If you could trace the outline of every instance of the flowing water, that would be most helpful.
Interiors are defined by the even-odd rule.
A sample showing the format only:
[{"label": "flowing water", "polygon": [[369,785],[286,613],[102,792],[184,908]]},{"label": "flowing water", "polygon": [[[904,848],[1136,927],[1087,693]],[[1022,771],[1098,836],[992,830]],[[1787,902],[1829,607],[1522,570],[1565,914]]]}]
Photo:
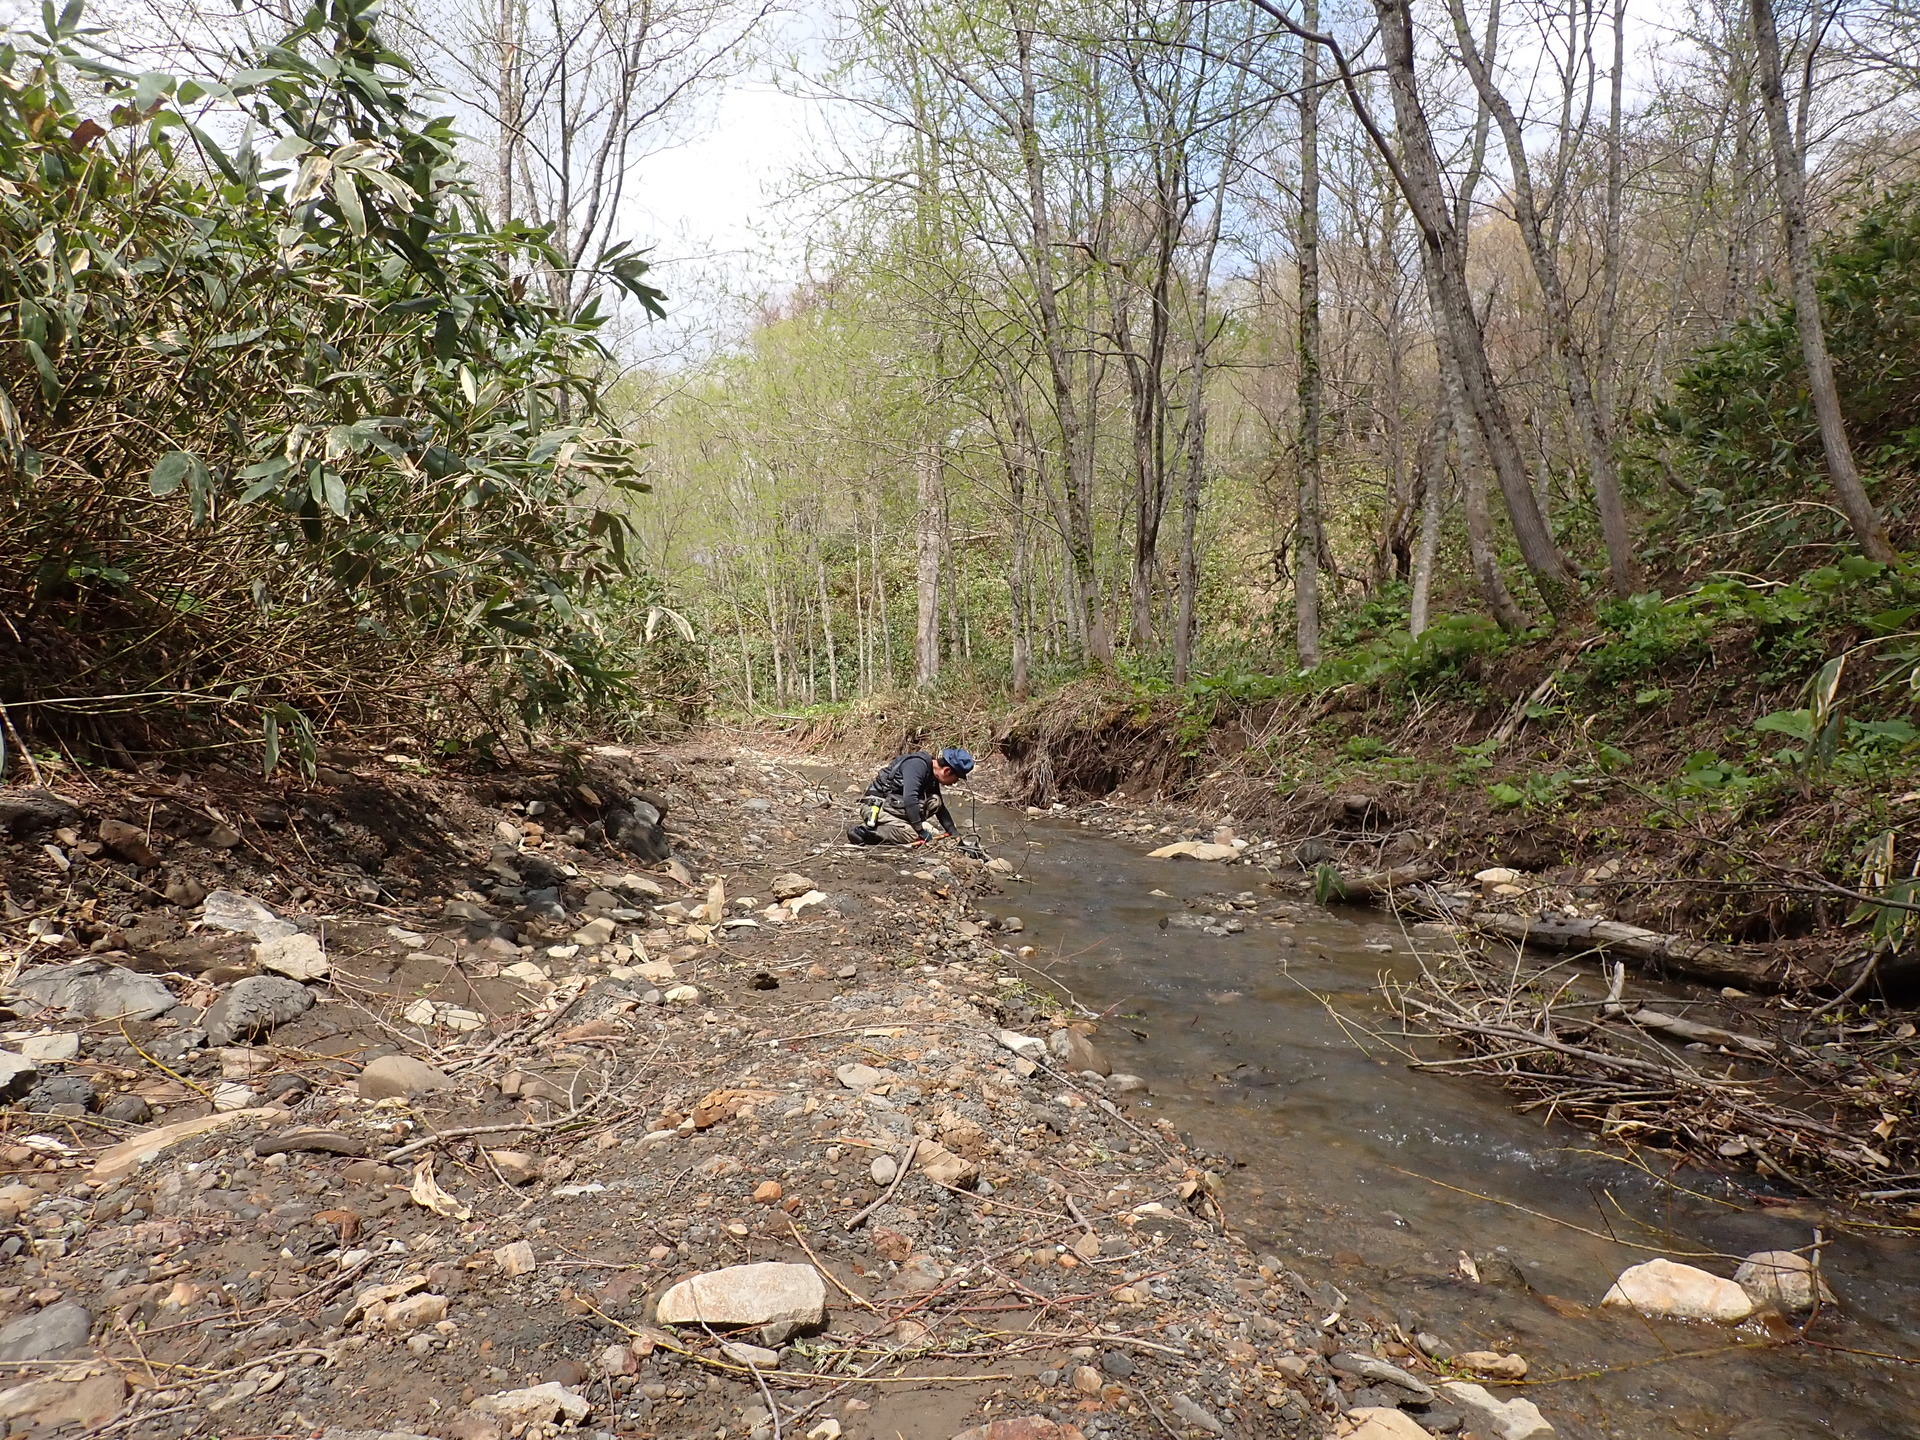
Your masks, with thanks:
[{"label": "flowing water", "polygon": [[[1100,1036],[1116,1067],[1151,1079],[1153,1107],[1209,1152],[1231,1156],[1224,1203],[1258,1251],[1281,1254],[1291,1267],[1463,1349],[1518,1351],[1532,1363],[1531,1380],[1599,1371],[1606,1373],[1521,1388],[1569,1440],[1717,1437],[1739,1440],[1840,1436],[1879,1440],[1920,1438],[1920,1366],[1845,1351],[1920,1356],[1920,1265],[1911,1234],[1835,1227],[1813,1207],[1757,1207],[1691,1169],[1677,1192],[1570,1127],[1515,1113],[1504,1094],[1483,1082],[1415,1070],[1368,1031],[1393,1028],[1377,988],[1381,976],[1416,970],[1411,941],[1381,912],[1304,905],[1291,927],[1248,914],[1246,933],[1214,937],[1162,919],[1183,914],[1182,901],[1258,886],[1253,869],[1158,859],[1074,824],[982,809],[978,820],[988,848],[1020,861],[1027,880],[1010,885],[1000,908],[1021,915],[1047,977],[1090,1007],[1113,1011]],[[1764,1331],[1650,1321],[1594,1306],[1620,1269],[1663,1253],[1727,1275],[1741,1254],[1806,1246],[1823,1222],[1832,1240],[1821,1262],[1842,1303],[1813,1329],[1821,1345],[1762,1346]],[[1478,1285],[1460,1275],[1461,1252],[1482,1258]]]}]

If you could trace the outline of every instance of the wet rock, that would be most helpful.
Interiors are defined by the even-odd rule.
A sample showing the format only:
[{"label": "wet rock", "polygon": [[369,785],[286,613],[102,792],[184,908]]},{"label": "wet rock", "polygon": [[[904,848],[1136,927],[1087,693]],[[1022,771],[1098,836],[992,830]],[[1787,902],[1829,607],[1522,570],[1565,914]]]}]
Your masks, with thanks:
[{"label": "wet rock", "polygon": [[428,1063],[404,1054],[393,1054],[376,1058],[363,1069],[356,1082],[357,1091],[363,1099],[410,1098],[448,1088],[453,1084],[451,1077]]},{"label": "wet rock", "polygon": [[1352,1375],[1371,1383],[1388,1385],[1422,1399],[1432,1399],[1434,1392],[1425,1383],[1401,1368],[1372,1356],[1349,1352],[1333,1355],[1329,1363],[1335,1370]]},{"label": "wet rock", "polygon": [[1532,1402],[1524,1399],[1500,1401],[1479,1385],[1458,1381],[1446,1381],[1438,1387],[1443,1396],[1465,1417],[1465,1422],[1488,1440],[1552,1440],[1555,1431]]},{"label": "wet rock", "polygon": [[1346,1440],[1427,1440],[1431,1432],[1397,1408],[1361,1406],[1348,1410],[1346,1419],[1355,1423],[1355,1428],[1347,1434]]},{"label": "wet rock", "polygon": [[1789,1315],[1814,1309],[1817,1284],[1819,1301],[1824,1304],[1835,1303],[1835,1298],[1806,1256],[1790,1251],[1763,1251],[1748,1255],[1736,1269],[1733,1279],[1758,1306],[1773,1308]]},{"label": "wet rock", "polygon": [[1171,1399],[1169,1407],[1177,1417],[1211,1435],[1221,1436],[1226,1433],[1225,1427],[1218,1419],[1192,1399],[1184,1395],[1175,1394]]},{"label": "wet rock", "polygon": [[73,1380],[39,1378],[0,1391],[0,1421],[28,1420],[35,1428],[51,1429],[63,1426],[94,1427],[114,1417],[126,1400],[127,1384],[118,1374],[110,1373]]},{"label": "wet rock", "polygon": [[1145,1094],[1150,1093],[1150,1087],[1147,1081],[1141,1077],[1132,1074],[1114,1073],[1109,1076],[1109,1088],[1115,1095]]},{"label": "wet rock", "polygon": [[93,1317],[83,1305],[69,1299],[19,1317],[0,1328],[0,1362],[14,1363],[60,1359],[80,1353],[87,1348]]},{"label": "wet rock", "polygon": [[803,1328],[819,1325],[825,1313],[826,1283],[812,1265],[764,1262],[701,1273],[671,1287],[659,1300],[656,1312],[657,1323],[675,1325],[706,1323],[733,1326],[760,1326],[785,1321]]},{"label": "wet rock", "polygon": [[497,1417],[511,1426],[551,1425],[561,1420],[577,1422],[586,1418],[591,1409],[590,1403],[576,1392],[556,1382],[547,1382],[537,1386],[499,1393],[475,1401],[472,1407],[478,1413]]},{"label": "wet rock", "polygon": [[36,1063],[22,1055],[9,1051],[0,1051],[0,1098],[13,1099],[30,1089],[38,1077],[38,1068]]},{"label": "wet rock", "polygon": [[96,1102],[96,1092],[92,1081],[82,1076],[60,1075],[45,1077],[31,1089],[21,1104],[24,1109],[44,1114],[72,1113],[69,1107],[76,1107],[82,1113],[91,1110]]},{"label": "wet rock", "polygon": [[[1191,841],[1179,841],[1150,851],[1148,858],[1188,858],[1201,861],[1215,862],[1236,859],[1241,852],[1234,846]],[[1223,1433],[1217,1429],[1209,1433]]]},{"label": "wet rock", "polygon": [[254,948],[255,963],[263,970],[303,982],[321,979],[330,973],[332,968],[318,940],[311,935],[297,933],[292,935],[257,943]]},{"label": "wet rock", "polygon": [[17,838],[25,839],[57,828],[76,825],[82,819],[82,811],[66,800],[48,789],[35,788],[0,792],[0,830]]},{"label": "wet rock", "polygon": [[1532,1288],[1523,1270],[1509,1255],[1496,1251],[1474,1257],[1479,1280],[1483,1284],[1525,1292]]},{"label": "wet rock", "polygon": [[228,1046],[238,1040],[249,1040],[265,1034],[276,1026],[302,1014],[314,1005],[313,992],[298,982],[279,975],[257,975],[240,980],[227,990],[206,1013],[202,1025],[212,1043]]},{"label": "wet rock", "polygon": [[1528,1362],[1519,1354],[1504,1354],[1493,1351],[1469,1351],[1454,1356],[1454,1364],[1476,1375],[1502,1380],[1518,1380],[1524,1378],[1529,1369]]},{"label": "wet rock", "polygon": [[1092,1042],[1075,1030],[1064,1028],[1052,1032],[1048,1041],[1048,1050],[1069,1071],[1075,1073],[1092,1071],[1104,1077],[1112,1073],[1112,1065]]},{"label": "wet rock", "polygon": [[1602,1300],[1602,1306],[1631,1308],[1644,1315],[1733,1323],[1745,1319],[1756,1308],[1753,1300],[1740,1285],[1700,1269],[1659,1258],[1624,1270]]},{"label": "wet rock", "polygon": [[300,932],[298,926],[277,916],[273,911],[250,896],[227,890],[214,890],[207,895],[202,907],[202,923],[213,928],[231,932],[249,934],[260,942],[289,937]]},{"label": "wet rock", "polygon": [[11,989],[40,1005],[75,1016],[105,1019],[152,1020],[177,1006],[177,998],[157,976],[145,975],[100,960],[85,960],[62,965],[36,967],[25,972],[14,981]]},{"label": "wet rock", "polygon": [[128,1125],[145,1125],[151,1121],[153,1114],[152,1107],[146,1099],[134,1093],[123,1093],[112,1098],[103,1105],[100,1112],[104,1118]]},{"label": "wet rock", "polygon": [[141,827],[107,817],[100,822],[97,832],[101,841],[115,855],[144,869],[157,868],[162,864],[161,858],[148,842]]}]

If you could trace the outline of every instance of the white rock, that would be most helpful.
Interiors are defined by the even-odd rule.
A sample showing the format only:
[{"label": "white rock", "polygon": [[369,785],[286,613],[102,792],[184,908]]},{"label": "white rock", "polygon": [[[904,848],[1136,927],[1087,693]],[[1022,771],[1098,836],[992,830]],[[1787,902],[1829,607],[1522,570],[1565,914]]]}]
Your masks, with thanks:
[{"label": "white rock", "polygon": [[1740,1285],[1700,1269],[1660,1258],[1625,1269],[1603,1298],[1602,1305],[1631,1308],[1644,1315],[1709,1320],[1730,1324],[1744,1319],[1755,1310],[1754,1301]]},{"label": "white rock", "polygon": [[287,937],[300,933],[297,925],[283,919],[252,897],[227,890],[215,890],[206,895],[202,908],[202,923],[225,931],[251,934],[258,940],[263,941]]},{"label": "white rock", "polygon": [[1504,867],[1492,867],[1476,873],[1474,879],[1484,887],[1491,887],[1517,884],[1522,878],[1520,872]]},{"label": "white rock", "polygon": [[303,982],[317,980],[329,974],[332,969],[317,938],[303,933],[295,934],[257,942],[254,948],[255,963],[261,968]]},{"label": "white rock", "polygon": [[246,1085],[237,1082],[229,1081],[216,1086],[211,1094],[215,1110],[223,1112],[251,1109],[258,1103],[260,1096]]},{"label": "white rock", "polygon": [[698,1274],[669,1288],[658,1302],[656,1318],[661,1325],[708,1324],[736,1326],[756,1326],[784,1323],[804,1328],[820,1324],[826,1305],[826,1284],[813,1265],[762,1262]]},{"label": "white rock", "polygon": [[75,1033],[50,1032],[26,1037],[17,1042],[18,1052],[25,1060],[39,1064],[68,1062],[78,1058],[80,1039]]},{"label": "white rock", "polygon": [[665,991],[662,997],[667,1004],[686,1004],[698,1001],[701,993],[696,987],[689,985],[677,985]]},{"label": "white rock", "polygon": [[526,1425],[550,1425],[561,1419],[577,1422],[586,1418],[591,1409],[589,1402],[574,1391],[556,1382],[548,1382],[537,1386],[499,1393],[475,1401],[472,1407],[476,1412],[493,1415],[511,1424]]},{"label": "white rock", "polygon": [[869,1168],[870,1177],[875,1184],[884,1186],[889,1185],[898,1177],[898,1164],[892,1156],[883,1154],[872,1159]]},{"label": "white rock", "polygon": [[[1762,1251],[1747,1256],[1735,1271],[1734,1282],[1742,1287],[1758,1306],[1770,1307],[1790,1314],[1814,1309],[1816,1276],[1808,1257],[1789,1251]],[[1820,1303],[1835,1304],[1835,1298],[1822,1277],[1817,1280]]]},{"label": "white rock", "polygon": [[537,1267],[537,1260],[529,1242],[522,1240],[501,1246],[494,1250],[493,1256],[496,1266],[503,1276],[516,1277],[532,1273]]},{"label": "white rock", "polygon": [[1555,1431],[1532,1402],[1524,1399],[1500,1401],[1480,1385],[1459,1381],[1447,1381],[1437,1388],[1465,1417],[1468,1427],[1482,1434],[1485,1440],[1552,1440]]},{"label": "white rock", "polygon": [[845,1088],[859,1092],[864,1092],[891,1078],[885,1071],[859,1063],[849,1063],[838,1066],[834,1075]]},{"label": "white rock", "polygon": [[1047,1054],[1047,1043],[1042,1039],[1003,1029],[995,1032],[995,1039],[1002,1047],[1022,1057],[1037,1060],[1045,1059]]},{"label": "white rock", "polygon": [[616,930],[616,923],[609,918],[602,916],[588,921],[570,937],[574,943],[590,949],[611,942]]}]

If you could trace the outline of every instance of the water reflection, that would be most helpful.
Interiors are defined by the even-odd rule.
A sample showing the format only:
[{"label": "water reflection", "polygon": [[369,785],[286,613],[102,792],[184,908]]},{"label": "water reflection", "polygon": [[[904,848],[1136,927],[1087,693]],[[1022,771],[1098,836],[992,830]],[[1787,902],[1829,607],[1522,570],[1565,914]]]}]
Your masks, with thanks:
[{"label": "water reflection", "polygon": [[[1038,967],[1094,1009],[1115,1011],[1101,1034],[1117,1067],[1150,1077],[1156,1107],[1210,1152],[1232,1156],[1227,1207],[1257,1246],[1277,1252],[1311,1281],[1330,1280],[1414,1329],[1436,1333],[1459,1349],[1520,1350],[1537,1377],[1607,1372],[1525,1390],[1571,1440],[1725,1437],[1729,1440],[1795,1440],[1816,1436],[1911,1440],[1920,1435],[1920,1368],[1840,1349],[1920,1356],[1919,1268],[1908,1236],[1844,1235],[1822,1259],[1847,1312],[1816,1327],[1825,1348],[1727,1348],[1760,1339],[1758,1331],[1657,1324],[1592,1307],[1621,1268],[1656,1255],[1727,1254],[1808,1245],[1821,1211],[1789,1200],[1761,1206],[1697,1170],[1674,1176],[1685,1192],[1659,1182],[1670,1160],[1649,1155],[1640,1169],[1542,1114],[1518,1116],[1499,1092],[1479,1082],[1414,1071],[1373,1033],[1392,1025],[1376,993],[1381,976],[1413,973],[1412,943],[1372,912],[1302,909],[1293,922],[1276,926],[1258,870],[1155,860],[1074,825],[995,814],[983,828],[999,853],[1021,854],[1029,883],[1010,887],[1007,904],[1025,918]],[[1187,896],[1220,898],[1253,887],[1262,900],[1239,934],[1209,934],[1176,919]],[[1461,1253],[1482,1258],[1480,1285],[1462,1278]],[[1733,1260],[1700,1259],[1707,1268],[1730,1274]]]}]

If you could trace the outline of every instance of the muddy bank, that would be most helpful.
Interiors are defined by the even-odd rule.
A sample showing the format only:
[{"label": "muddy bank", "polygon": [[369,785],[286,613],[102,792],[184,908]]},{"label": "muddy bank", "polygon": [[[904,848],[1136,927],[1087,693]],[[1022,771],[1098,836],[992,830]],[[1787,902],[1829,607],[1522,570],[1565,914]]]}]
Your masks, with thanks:
[{"label": "muddy bank", "polygon": [[[948,1436],[999,1420],[1035,1419],[994,1436],[1321,1435],[1379,1408],[1451,1432],[1472,1409],[1394,1315],[1248,1242],[1218,1198],[1225,1162],[1181,1139],[1142,1079],[1111,1075],[1110,1030],[1035,984],[999,865],[840,847],[834,790],[791,770],[730,755],[638,755],[603,749],[511,775],[461,776],[407,757],[334,755],[314,783],[265,789],[234,774],[54,777],[69,809],[15,828],[4,849],[11,1107],[0,1114],[1,1279],[0,1410],[14,1430],[150,1436],[392,1433],[479,1440],[571,1430],[612,1435]],[[675,858],[657,865],[610,815],[645,789],[664,804]]]}]

